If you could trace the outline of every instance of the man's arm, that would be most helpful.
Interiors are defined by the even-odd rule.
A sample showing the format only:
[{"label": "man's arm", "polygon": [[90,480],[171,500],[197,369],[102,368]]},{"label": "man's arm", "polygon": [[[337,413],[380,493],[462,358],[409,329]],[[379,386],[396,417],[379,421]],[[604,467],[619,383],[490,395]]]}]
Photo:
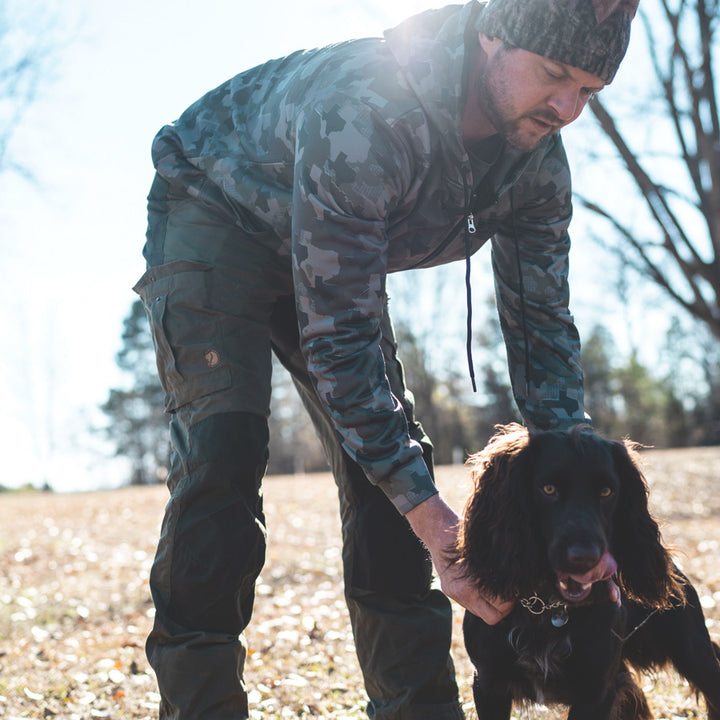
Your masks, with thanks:
[{"label": "man's arm", "polygon": [[481,597],[473,583],[463,576],[462,568],[452,564],[446,555],[455,545],[460,519],[438,495],[422,454],[422,446],[410,438],[404,409],[391,392],[380,347],[381,323],[384,311],[387,244],[386,218],[397,197],[402,195],[411,172],[406,144],[381,124],[376,128],[377,117],[360,103],[347,102],[332,109],[344,122],[328,125],[318,107],[307,111],[299,122],[295,175],[293,223],[293,267],[301,346],[314,386],[334,423],[346,452],[364,468],[369,481],[381,487],[398,511],[406,516],[413,530],[429,550],[444,593],[489,623],[497,623],[511,607]]},{"label": "man's arm", "polygon": [[539,170],[535,174],[521,180],[514,189],[514,211],[492,240],[492,258],[498,312],[507,350],[508,364],[515,399],[529,429],[566,429],[573,424],[585,422],[582,372],[580,358],[580,339],[569,308],[568,276],[570,241],[568,230],[572,214],[570,175],[561,140],[556,137]]},{"label": "man's arm", "polygon": [[[406,141],[361,101],[339,97],[306,109],[298,120],[293,209],[293,274],[301,347],[313,385],[328,414],[348,455],[362,466],[370,482],[379,486],[402,514],[437,492],[423,459],[423,447],[410,437],[404,409],[390,388],[381,347],[383,318],[385,314],[387,261],[387,220],[390,210],[405,192],[413,172]],[[329,112],[335,119],[333,123],[325,121]]]}]

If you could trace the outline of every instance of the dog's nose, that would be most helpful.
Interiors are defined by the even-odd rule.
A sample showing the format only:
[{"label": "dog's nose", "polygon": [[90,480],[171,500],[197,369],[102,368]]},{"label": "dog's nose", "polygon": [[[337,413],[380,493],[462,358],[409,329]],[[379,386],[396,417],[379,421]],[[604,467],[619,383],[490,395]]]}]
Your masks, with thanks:
[{"label": "dog's nose", "polygon": [[575,543],[567,547],[567,559],[569,564],[574,570],[583,571],[589,570],[597,565],[602,556],[601,550],[595,544]]}]

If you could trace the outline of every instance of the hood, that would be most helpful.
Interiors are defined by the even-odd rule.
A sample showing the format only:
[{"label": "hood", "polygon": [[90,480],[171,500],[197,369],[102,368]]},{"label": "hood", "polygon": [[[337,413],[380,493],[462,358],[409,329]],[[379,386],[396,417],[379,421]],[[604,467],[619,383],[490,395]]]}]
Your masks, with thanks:
[{"label": "hood", "polygon": [[[469,192],[472,188],[472,176],[468,154],[462,138],[462,124],[467,82],[466,51],[468,43],[477,32],[481,17],[486,5],[475,0],[463,5],[451,5],[440,9],[426,11],[410,18],[384,33],[386,43],[407,83],[440,137],[445,149],[444,158],[445,172],[449,182],[455,181],[461,198],[459,204],[469,209]],[[493,192],[496,197],[508,190],[529,165],[533,158],[542,158],[551,140],[545,137],[533,151],[525,152],[506,147],[493,173],[498,182]]]},{"label": "hood", "polygon": [[415,94],[433,125],[439,132],[452,157],[468,158],[462,141],[461,122],[464,106],[465,66],[465,39],[467,28],[473,28],[482,6],[475,0],[463,5],[451,5],[440,9],[427,11],[414,16],[384,33],[386,42],[409,86]]}]

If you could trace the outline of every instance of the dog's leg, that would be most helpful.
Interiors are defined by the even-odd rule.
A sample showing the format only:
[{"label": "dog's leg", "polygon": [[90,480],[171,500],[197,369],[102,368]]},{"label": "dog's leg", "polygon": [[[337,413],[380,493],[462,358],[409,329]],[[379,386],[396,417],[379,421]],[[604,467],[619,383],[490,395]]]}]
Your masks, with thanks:
[{"label": "dog's leg", "polygon": [[720,720],[720,648],[711,641],[705,625],[702,613],[688,607],[682,612],[696,616],[694,632],[681,638],[677,638],[678,642],[673,644],[670,659],[678,673],[687,679],[690,684],[694,689],[705,697],[708,714],[708,720]]},{"label": "dog's leg", "polygon": [[642,690],[622,656],[623,644],[620,634],[626,629],[626,609],[609,602],[577,610],[572,618],[573,623],[572,634],[574,652],[568,673],[572,699],[568,720],[653,720],[653,714]]},{"label": "dog's leg", "polygon": [[629,669],[624,666],[617,678],[617,698],[612,715],[613,720],[653,720],[654,716],[648,704],[647,699],[643,691],[638,685]]},{"label": "dog's leg", "polygon": [[466,649],[475,669],[473,688],[473,696],[479,720],[510,720],[512,703],[512,694],[510,680],[514,656],[506,639],[507,628],[503,629],[499,626],[490,626],[467,611],[464,618],[463,627]]},{"label": "dog's leg", "polygon": [[[708,713],[708,720],[720,720],[720,706],[718,704],[716,699],[710,700],[707,694],[705,694]],[[720,665],[720,646],[716,643],[712,642],[712,646],[716,658],[716,662]]]},{"label": "dog's leg", "polygon": [[653,664],[661,665],[669,661],[678,673],[686,679],[694,689],[704,696],[707,704],[709,720],[720,720],[720,647],[711,640],[697,593],[687,580],[684,588],[686,599],[685,605],[656,614],[638,634],[630,641],[627,655],[631,662],[639,661],[638,666],[647,667]]},{"label": "dog's leg", "polygon": [[587,703],[576,703],[571,707],[567,720],[653,720],[654,716],[647,702],[647,698],[640,687],[636,683],[627,668],[623,668],[618,674],[615,687],[599,701]]},{"label": "dog's leg", "polygon": [[620,720],[613,717],[613,709],[616,697],[612,694],[599,701],[586,702],[573,704],[570,709],[566,720]]},{"label": "dog's leg", "polygon": [[512,700],[509,692],[505,693],[499,692],[483,683],[477,674],[474,676],[473,690],[473,694],[478,720],[510,720],[512,704]]},{"label": "dog's leg", "polygon": [[696,646],[690,654],[691,660],[689,665],[684,664],[689,658],[682,658],[683,666],[679,662],[673,659],[676,669],[687,679],[691,686],[705,697],[708,714],[708,720],[720,720],[720,662],[718,658],[720,654],[720,648],[714,644],[708,646],[703,643],[700,647]]}]

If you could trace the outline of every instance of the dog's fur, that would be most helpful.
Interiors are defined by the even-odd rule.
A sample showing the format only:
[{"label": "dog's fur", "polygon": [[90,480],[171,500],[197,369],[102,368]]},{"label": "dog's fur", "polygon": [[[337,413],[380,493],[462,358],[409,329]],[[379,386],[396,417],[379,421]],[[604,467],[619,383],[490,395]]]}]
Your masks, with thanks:
[{"label": "dog's fur", "polygon": [[[643,692],[634,679],[633,669],[646,670],[671,665],[706,699],[709,720],[720,720],[720,648],[710,639],[696,590],[677,568],[661,541],[658,525],[648,510],[646,484],[631,446],[603,439],[587,429],[529,434],[517,424],[504,427],[473,459],[475,488],[466,505],[459,543],[454,556],[482,591],[510,601],[539,596],[547,606],[559,601],[567,606],[567,623],[558,628],[552,624],[553,609],[534,615],[518,601],[510,615],[493,627],[467,612],[464,621],[465,646],[475,667],[474,696],[479,720],[509,720],[513,702],[559,703],[570,706],[569,720],[648,720],[653,717]],[[595,582],[589,595],[577,603],[567,600],[568,582],[579,597],[583,587],[567,579],[599,567],[603,558],[615,558],[622,602],[612,601],[609,581]]]}]

